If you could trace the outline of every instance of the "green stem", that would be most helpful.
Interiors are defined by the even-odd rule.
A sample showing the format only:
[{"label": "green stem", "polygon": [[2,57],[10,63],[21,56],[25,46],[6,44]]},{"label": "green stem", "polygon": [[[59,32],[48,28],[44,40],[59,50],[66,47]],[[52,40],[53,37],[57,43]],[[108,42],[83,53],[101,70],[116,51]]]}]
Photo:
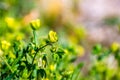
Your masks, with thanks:
[{"label": "green stem", "polygon": [[[51,44],[47,44],[37,49],[32,61],[32,66],[34,63],[34,61],[37,54],[39,50],[40,50],[49,45]],[[33,69],[31,72],[32,75],[33,71]],[[31,80],[31,76],[30,79]]]},{"label": "green stem", "polygon": [[[5,63],[11,72],[14,73],[11,67],[6,60],[6,59],[1,56],[0,57]],[[17,80],[16,74],[15,77]]]},{"label": "green stem", "polygon": [[0,57],[5,63],[11,72],[14,73],[11,67],[6,60],[6,59],[0,56]]},{"label": "green stem", "polygon": [[33,65],[35,58],[39,50],[40,50],[49,45],[51,44],[47,44],[43,46],[39,48],[38,48],[34,56],[32,61],[32,65]]},{"label": "green stem", "polygon": [[33,37],[34,40],[33,41],[35,44],[36,46],[36,32],[37,31],[33,30],[33,34],[34,38]]}]

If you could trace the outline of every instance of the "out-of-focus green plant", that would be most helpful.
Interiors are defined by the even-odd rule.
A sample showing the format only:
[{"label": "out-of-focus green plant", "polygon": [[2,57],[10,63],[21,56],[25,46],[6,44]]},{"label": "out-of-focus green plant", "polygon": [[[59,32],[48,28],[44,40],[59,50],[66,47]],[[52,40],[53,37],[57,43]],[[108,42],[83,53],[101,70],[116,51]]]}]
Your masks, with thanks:
[{"label": "out-of-focus green plant", "polygon": [[92,56],[91,54],[92,58],[92,62],[89,67],[88,73],[89,74],[82,77],[81,75],[81,79],[84,80],[90,79],[91,80],[114,80],[112,79],[119,80],[120,78],[119,72],[120,70],[120,44],[117,42],[113,42],[110,47],[106,47],[100,44],[96,44],[93,48],[92,51]]}]

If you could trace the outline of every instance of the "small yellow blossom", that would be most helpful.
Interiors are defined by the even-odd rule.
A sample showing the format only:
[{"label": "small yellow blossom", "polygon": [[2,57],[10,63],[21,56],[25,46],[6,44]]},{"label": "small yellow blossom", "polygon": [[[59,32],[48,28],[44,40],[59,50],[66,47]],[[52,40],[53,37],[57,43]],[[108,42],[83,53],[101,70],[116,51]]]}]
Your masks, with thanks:
[{"label": "small yellow blossom", "polygon": [[111,46],[111,50],[114,52],[118,50],[120,48],[120,44],[116,42],[113,42]]},{"label": "small yellow blossom", "polygon": [[45,79],[41,79],[44,80],[50,80],[47,78],[43,78]]},{"label": "small yellow blossom", "polygon": [[13,30],[17,30],[19,27],[19,25],[17,21],[12,17],[7,17],[5,18],[5,22],[6,22],[8,27]]},{"label": "small yellow blossom", "polygon": [[81,56],[79,57],[84,56],[85,51],[83,47],[81,46],[77,46],[76,50],[77,49],[78,56]]},{"label": "small yellow blossom", "polygon": [[49,80],[47,77],[45,80]]},{"label": "small yellow blossom", "polygon": [[8,17],[7,18],[6,16],[5,21],[9,27],[13,27],[15,23],[15,22],[14,18]]},{"label": "small yellow blossom", "polygon": [[2,44],[1,48],[4,50],[8,49],[11,45],[10,43],[4,40],[2,41],[1,42],[1,46]]},{"label": "small yellow blossom", "polygon": [[47,78],[45,78],[45,80],[50,80]]},{"label": "small yellow blossom", "polygon": [[39,29],[41,24],[39,19],[35,19],[37,20],[32,20],[30,23],[32,29],[35,30]]},{"label": "small yellow blossom", "polygon": [[58,39],[57,36],[56,32],[52,31],[50,31],[48,37],[51,43],[52,42],[57,42]]},{"label": "small yellow blossom", "polygon": [[31,52],[32,54],[35,53],[35,50],[32,49]]},{"label": "small yellow blossom", "polygon": [[68,50],[66,49],[63,51],[67,54],[69,54]]},{"label": "small yellow blossom", "polygon": [[53,71],[55,70],[56,66],[55,64],[51,64],[50,66],[50,70]]}]

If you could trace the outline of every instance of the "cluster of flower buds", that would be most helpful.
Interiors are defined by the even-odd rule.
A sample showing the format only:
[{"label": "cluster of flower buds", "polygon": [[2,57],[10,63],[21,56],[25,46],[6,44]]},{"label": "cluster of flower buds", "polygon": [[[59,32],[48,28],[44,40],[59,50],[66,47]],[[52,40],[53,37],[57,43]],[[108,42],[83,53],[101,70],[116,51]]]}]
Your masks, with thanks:
[{"label": "cluster of flower buds", "polygon": [[[39,19],[35,19],[37,20],[32,20],[30,23],[32,29],[34,30],[38,30],[40,27],[41,23]],[[48,38],[50,42],[54,42],[53,43],[58,41],[57,35],[56,32],[52,31],[50,31],[48,35]]]}]

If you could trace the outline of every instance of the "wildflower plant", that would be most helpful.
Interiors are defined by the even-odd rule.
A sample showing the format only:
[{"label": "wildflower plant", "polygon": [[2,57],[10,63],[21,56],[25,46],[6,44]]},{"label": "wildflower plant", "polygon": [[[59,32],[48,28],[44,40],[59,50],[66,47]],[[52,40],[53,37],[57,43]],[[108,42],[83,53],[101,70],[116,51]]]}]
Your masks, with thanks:
[{"label": "wildflower plant", "polygon": [[25,79],[32,80],[74,80],[78,78],[80,71],[81,67],[82,69],[83,64],[81,63],[75,66],[73,64],[73,59],[68,57],[70,54],[69,50],[65,49],[64,49],[57,43],[58,41],[58,37],[56,32],[52,31],[49,32],[47,37],[41,41],[39,43],[38,38],[38,37],[36,34],[39,29],[41,24],[39,19],[31,21],[30,25],[33,32],[33,36],[29,42],[26,42],[18,37],[11,42],[4,41],[6,40],[1,41],[0,54],[0,80],[27,80]]},{"label": "wildflower plant", "polygon": [[119,80],[120,78],[119,72],[120,70],[120,44],[118,42],[114,42],[110,45],[112,46],[106,47],[100,44],[97,44],[93,47],[91,56],[92,58],[91,60],[92,62],[89,67],[88,74],[89,75],[86,75],[80,78],[83,80],[88,80],[86,79],[95,80],[114,80],[112,79]]}]

